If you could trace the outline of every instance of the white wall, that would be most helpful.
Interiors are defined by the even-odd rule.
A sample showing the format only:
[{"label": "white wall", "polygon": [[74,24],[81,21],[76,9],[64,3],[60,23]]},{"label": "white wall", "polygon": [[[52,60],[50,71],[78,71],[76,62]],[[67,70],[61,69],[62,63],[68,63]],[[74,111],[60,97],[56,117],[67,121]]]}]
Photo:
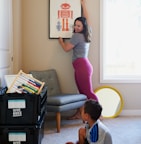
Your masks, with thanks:
[{"label": "white wall", "polygon": [[[57,70],[62,87],[64,92],[73,92],[77,91],[74,80],[73,75],[73,69],[71,63],[71,52],[65,53],[59,45],[58,40],[54,39],[48,39],[49,27],[49,0],[23,0],[22,3],[22,58],[22,68],[25,72],[29,72],[31,70],[42,70],[51,68],[55,68]],[[141,84],[121,84],[123,83],[117,84],[100,84],[100,57],[100,4],[100,0],[89,0],[87,2],[89,9],[88,9],[92,23],[93,32],[93,36],[91,45],[90,49],[89,58],[93,66],[94,70],[93,81],[93,85],[94,89],[101,85],[110,85],[118,89],[122,95],[124,100],[125,105],[124,106],[124,110],[140,110],[141,106],[140,101],[141,103]]]}]

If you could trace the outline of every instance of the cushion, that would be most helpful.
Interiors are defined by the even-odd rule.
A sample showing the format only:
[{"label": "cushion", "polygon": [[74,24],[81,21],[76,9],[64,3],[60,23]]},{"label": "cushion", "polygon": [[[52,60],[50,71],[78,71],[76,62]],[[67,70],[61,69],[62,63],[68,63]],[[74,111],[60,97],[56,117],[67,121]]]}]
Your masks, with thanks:
[{"label": "cushion", "polygon": [[74,103],[78,101],[83,101],[87,99],[87,97],[85,95],[81,94],[64,94],[60,95],[48,97],[47,101],[47,105],[55,105],[53,106],[57,105],[55,106],[64,105],[70,103]]},{"label": "cushion", "polygon": [[83,101],[79,101],[72,103],[67,104],[58,106],[51,105],[47,105],[47,111],[50,112],[61,112],[75,109],[82,107],[85,101],[84,99]]}]

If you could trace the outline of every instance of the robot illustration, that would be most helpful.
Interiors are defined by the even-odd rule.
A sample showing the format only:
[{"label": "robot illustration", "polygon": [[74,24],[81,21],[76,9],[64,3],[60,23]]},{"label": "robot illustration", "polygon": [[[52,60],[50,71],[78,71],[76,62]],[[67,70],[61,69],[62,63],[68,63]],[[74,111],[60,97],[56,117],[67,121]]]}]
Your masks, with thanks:
[{"label": "robot illustration", "polygon": [[70,10],[71,5],[70,7],[70,4],[66,3],[62,3],[60,6],[61,8],[62,9],[58,10],[58,19],[60,19],[62,20],[57,22],[57,26],[56,27],[58,31],[69,31],[69,19],[73,19],[73,12],[74,11]]}]

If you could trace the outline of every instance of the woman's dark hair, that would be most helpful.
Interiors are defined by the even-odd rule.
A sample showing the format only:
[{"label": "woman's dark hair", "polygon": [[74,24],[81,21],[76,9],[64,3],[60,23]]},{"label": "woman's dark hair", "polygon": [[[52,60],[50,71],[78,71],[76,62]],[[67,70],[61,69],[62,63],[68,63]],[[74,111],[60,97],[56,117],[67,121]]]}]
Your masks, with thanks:
[{"label": "woman's dark hair", "polygon": [[[79,17],[75,19],[74,24],[75,26],[76,21],[81,21],[83,26],[83,31],[80,33],[83,33],[85,38],[86,43],[87,42],[91,42],[90,32],[88,26],[87,21],[85,17]],[[72,31],[75,32],[75,30]]]},{"label": "woman's dark hair", "polygon": [[84,105],[84,113],[88,113],[91,117],[92,119],[96,121],[97,120],[98,120],[101,115],[102,110],[102,106],[100,105],[98,101],[93,100],[89,99],[91,100],[87,100]]}]

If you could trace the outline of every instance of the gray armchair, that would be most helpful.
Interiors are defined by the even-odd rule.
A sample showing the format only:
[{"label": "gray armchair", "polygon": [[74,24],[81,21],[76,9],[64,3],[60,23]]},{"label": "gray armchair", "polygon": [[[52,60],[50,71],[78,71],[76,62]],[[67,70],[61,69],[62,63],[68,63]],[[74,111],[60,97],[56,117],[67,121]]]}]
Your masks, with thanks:
[{"label": "gray armchair", "polygon": [[45,82],[45,86],[47,86],[47,112],[55,112],[56,114],[56,118],[57,132],[60,132],[61,118],[61,112],[79,108],[83,105],[87,98],[85,95],[81,94],[66,94],[62,93],[59,82],[58,77],[56,71],[57,70],[51,69],[47,70],[39,71],[30,71],[30,72],[33,76],[34,77],[39,80],[43,82]]}]

